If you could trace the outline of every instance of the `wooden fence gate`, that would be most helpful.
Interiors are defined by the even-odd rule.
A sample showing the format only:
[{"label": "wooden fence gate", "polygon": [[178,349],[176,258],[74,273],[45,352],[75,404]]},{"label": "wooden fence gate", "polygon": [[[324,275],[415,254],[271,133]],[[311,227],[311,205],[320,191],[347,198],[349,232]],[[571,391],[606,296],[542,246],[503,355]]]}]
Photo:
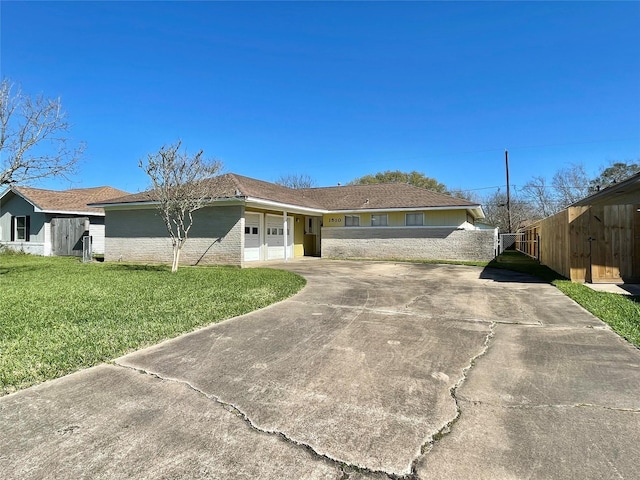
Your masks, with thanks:
[{"label": "wooden fence gate", "polygon": [[76,217],[68,218],[60,217],[51,219],[51,229],[52,255],[57,256],[83,256],[83,236],[88,234],[88,225],[89,221],[87,217]]}]

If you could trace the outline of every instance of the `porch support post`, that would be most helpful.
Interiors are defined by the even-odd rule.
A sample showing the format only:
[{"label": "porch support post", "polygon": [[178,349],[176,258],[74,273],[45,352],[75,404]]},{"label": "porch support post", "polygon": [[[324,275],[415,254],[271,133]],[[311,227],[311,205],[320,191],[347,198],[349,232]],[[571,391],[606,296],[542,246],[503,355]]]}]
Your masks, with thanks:
[{"label": "porch support post", "polygon": [[288,256],[288,247],[287,216],[287,212],[283,210],[283,234],[284,256],[284,260],[286,263],[288,259],[287,254]]}]

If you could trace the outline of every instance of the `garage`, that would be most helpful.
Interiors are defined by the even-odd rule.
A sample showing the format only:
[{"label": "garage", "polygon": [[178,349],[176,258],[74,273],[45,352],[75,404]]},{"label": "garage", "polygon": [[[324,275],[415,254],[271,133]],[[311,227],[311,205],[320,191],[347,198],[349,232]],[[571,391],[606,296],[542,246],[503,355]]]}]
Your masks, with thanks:
[{"label": "garage", "polygon": [[[272,215],[266,215],[266,234],[267,256],[267,260],[278,259],[285,259],[284,241],[285,239],[285,225],[284,216]],[[287,247],[286,258],[293,258],[293,244],[292,217],[286,217],[286,229]]]},{"label": "garage", "polygon": [[262,232],[261,223],[262,215],[258,213],[246,213],[245,219],[244,238],[244,261],[257,261],[261,260],[261,253],[263,241],[262,240]]},{"label": "garage", "polygon": [[286,259],[293,258],[294,252],[292,227],[293,223],[293,217],[286,217],[286,228],[284,216],[251,212],[247,212],[245,216],[244,239],[244,261],[248,262],[253,261],[281,259],[285,259],[285,251],[284,247],[285,235],[286,229],[287,246]]}]

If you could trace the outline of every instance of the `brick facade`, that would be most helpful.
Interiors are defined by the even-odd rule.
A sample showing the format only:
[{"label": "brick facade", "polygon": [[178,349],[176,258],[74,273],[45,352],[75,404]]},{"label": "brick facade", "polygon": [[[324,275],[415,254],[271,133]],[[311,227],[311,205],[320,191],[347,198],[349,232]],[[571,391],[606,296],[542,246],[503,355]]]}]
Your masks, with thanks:
[{"label": "brick facade", "polygon": [[[164,224],[156,209],[148,208],[145,209],[109,210],[106,219],[105,261],[127,261],[161,263],[171,263],[173,256],[171,242]],[[180,265],[228,264],[241,266],[243,247],[243,218],[244,214],[242,206],[225,206],[223,207],[206,207],[194,213],[194,225],[181,253]]]},{"label": "brick facade", "polygon": [[359,258],[448,260],[465,261],[488,261],[494,258],[497,239],[496,230],[461,230],[444,227],[440,228],[411,227],[397,228],[392,227],[376,228],[366,227],[358,228],[342,227],[344,228],[322,228],[322,257],[331,258]]}]

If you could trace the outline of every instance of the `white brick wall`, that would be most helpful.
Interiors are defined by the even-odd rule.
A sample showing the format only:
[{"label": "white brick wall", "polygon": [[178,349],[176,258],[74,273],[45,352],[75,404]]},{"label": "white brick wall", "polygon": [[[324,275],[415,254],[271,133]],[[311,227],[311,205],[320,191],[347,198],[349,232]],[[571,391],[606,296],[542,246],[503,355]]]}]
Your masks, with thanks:
[{"label": "white brick wall", "polygon": [[104,223],[97,223],[94,220],[89,226],[89,234],[92,238],[92,250],[93,254],[105,254],[105,227]]},{"label": "white brick wall", "polygon": [[494,258],[496,235],[496,230],[460,230],[449,228],[402,227],[366,228],[333,227],[322,229],[322,257],[333,258],[423,259],[428,260],[488,261]]},{"label": "white brick wall", "polygon": [[[154,208],[131,210],[110,210],[106,211],[105,232],[105,261],[125,261],[170,263],[172,259],[172,246],[166,227]],[[206,207],[194,213],[194,225],[182,250],[180,265],[224,264],[241,265],[243,231],[241,227],[242,206],[226,206],[224,207]]]},{"label": "white brick wall", "polygon": [[36,242],[24,242],[0,242],[1,246],[18,252],[23,252],[34,255],[45,256],[45,244]]}]

